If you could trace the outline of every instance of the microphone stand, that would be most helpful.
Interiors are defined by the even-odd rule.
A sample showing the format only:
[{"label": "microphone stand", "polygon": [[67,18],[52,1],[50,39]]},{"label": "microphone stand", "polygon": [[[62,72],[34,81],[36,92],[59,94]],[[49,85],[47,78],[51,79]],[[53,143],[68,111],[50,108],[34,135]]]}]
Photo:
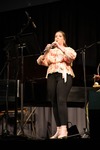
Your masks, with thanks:
[{"label": "microphone stand", "polygon": [[29,19],[28,21],[22,29],[21,27],[21,31],[18,33],[16,37],[19,43],[18,46],[18,50],[20,47],[21,51],[21,86],[20,84],[21,88],[21,134],[24,135],[23,125],[24,123],[23,122],[24,118],[23,109],[23,103],[24,97],[23,99],[24,88],[24,84],[23,86],[24,82],[24,78],[23,80],[24,72],[24,48],[26,47],[26,43],[22,43],[22,40],[21,42],[20,37],[24,30],[28,27],[29,23]]},{"label": "microphone stand", "polygon": [[24,58],[23,51],[26,46],[26,44],[24,43],[21,44],[20,43],[18,48],[22,49],[21,50],[21,130],[22,134],[24,134],[23,125],[24,116],[23,115],[23,100],[24,100],[23,96],[24,90],[23,91],[24,85],[23,87],[24,82],[23,78],[24,74]]},{"label": "microphone stand", "polygon": [[86,127],[84,131],[85,132],[83,136],[84,137],[86,136],[84,135],[89,135],[89,124],[88,111],[88,106],[87,95],[87,91],[86,78],[86,72],[85,63],[86,65],[85,55],[86,47],[82,50],[81,54],[82,52],[82,58],[83,66],[84,80],[84,87],[85,101],[85,117]]},{"label": "microphone stand", "polygon": [[81,137],[85,138],[86,135],[89,136],[89,124],[88,111],[88,106],[87,95],[87,91],[86,78],[86,70],[85,66],[86,62],[85,57],[85,51],[89,48],[96,44],[98,44],[98,42],[96,42],[88,46],[85,45],[84,47],[77,50],[76,51],[76,52],[80,52],[82,55],[83,71],[84,75],[84,87],[85,101],[85,117],[86,127],[84,131],[84,135]]},{"label": "microphone stand", "polygon": [[[25,12],[28,18],[28,20],[24,27],[22,28],[21,29],[20,33],[18,33],[17,37],[19,42],[18,47],[19,48],[21,49],[21,129],[19,133],[23,133],[21,134],[24,135],[24,131],[23,128],[25,124],[24,125],[23,119],[24,121],[23,108],[23,103],[24,97],[23,99],[24,88],[24,84],[23,86],[24,82],[24,77],[23,79],[24,75],[24,48],[26,47],[26,43],[22,43],[20,39],[20,37],[23,32],[28,26],[31,20],[30,19],[28,16],[28,14],[29,13]],[[34,28],[36,28],[36,26],[34,23]],[[33,111],[32,112],[33,114]]]}]

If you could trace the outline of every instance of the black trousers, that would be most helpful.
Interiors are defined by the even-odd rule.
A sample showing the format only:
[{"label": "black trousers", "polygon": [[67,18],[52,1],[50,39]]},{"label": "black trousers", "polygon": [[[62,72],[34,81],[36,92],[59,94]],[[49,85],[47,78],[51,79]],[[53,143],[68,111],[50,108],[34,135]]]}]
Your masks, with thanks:
[{"label": "black trousers", "polygon": [[67,78],[67,82],[64,82],[64,78],[63,80],[62,75],[61,73],[52,73],[54,74],[50,74],[48,75],[47,84],[47,90],[48,100],[51,101],[53,109],[54,116],[55,120],[57,126],[66,125],[67,125],[68,121],[67,106],[67,101],[68,95],[72,86],[72,76],[67,74],[66,73]]}]

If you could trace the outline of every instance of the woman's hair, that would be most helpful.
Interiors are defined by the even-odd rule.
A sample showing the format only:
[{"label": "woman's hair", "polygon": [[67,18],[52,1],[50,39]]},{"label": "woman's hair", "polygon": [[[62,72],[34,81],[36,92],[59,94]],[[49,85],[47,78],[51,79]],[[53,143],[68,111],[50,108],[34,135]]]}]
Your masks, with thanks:
[{"label": "woman's hair", "polygon": [[64,32],[61,30],[57,31],[55,34],[58,32],[62,33],[64,40],[64,41],[63,45],[67,47],[68,46],[66,42],[66,36],[65,32]]}]

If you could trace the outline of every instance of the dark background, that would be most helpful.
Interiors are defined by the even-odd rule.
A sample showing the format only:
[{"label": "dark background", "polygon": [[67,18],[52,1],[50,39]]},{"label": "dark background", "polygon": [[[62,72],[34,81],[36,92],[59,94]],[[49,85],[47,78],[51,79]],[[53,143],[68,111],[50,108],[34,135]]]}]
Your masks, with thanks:
[{"label": "dark background", "polygon": [[[87,86],[93,86],[93,75],[97,73],[97,67],[100,62],[100,12],[99,5],[96,1],[88,4],[85,2],[79,2],[55,0],[25,0],[21,1],[15,0],[16,1],[11,0],[7,1],[3,0],[4,1],[0,1],[0,56],[0,78],[7,78],[9,75],[9,78],[22,78],[26,79],[31,80],[39,78],[40,79],[45,77],[46,67],[38,66],[36,62],[37,57],[42,53],[47,43],[52,43],[55,32],[59,30],[63,30],[67,36],[67,42],[70,47],[74,48],[77,52],[77,57],[73,64],[73,68],[76,76],[74,79],[73,85],[80,86],[84,86],[84,74],[86,74],[86,78]],[[26,44],[23,50],[24,58],[24,71],[23,75],[21,66],[22,64],[21,54],[22,50],[19,46],[19,44],[21,45]],[[29,17],[32,17],[30,22],[27,26],[28,17],[25,12],[28,12]],[[6,69],[9,63],[9,71]],[[36,29],[33,24],[33,22],[36,26]]]}]

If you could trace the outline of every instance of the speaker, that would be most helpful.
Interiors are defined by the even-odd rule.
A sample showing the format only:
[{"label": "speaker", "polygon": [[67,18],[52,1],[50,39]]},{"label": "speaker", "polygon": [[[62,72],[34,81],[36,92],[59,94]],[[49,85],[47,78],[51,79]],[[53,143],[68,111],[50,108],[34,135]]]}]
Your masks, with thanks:
[{"label": "speaker", "polygon": [[100,116],[100,92],[99,92],[95,89],[93,89],[89,91],[89,122],[90,134],[90,138],[95,139],[96,139],[100,138],[100,120],[99,122]]}]

